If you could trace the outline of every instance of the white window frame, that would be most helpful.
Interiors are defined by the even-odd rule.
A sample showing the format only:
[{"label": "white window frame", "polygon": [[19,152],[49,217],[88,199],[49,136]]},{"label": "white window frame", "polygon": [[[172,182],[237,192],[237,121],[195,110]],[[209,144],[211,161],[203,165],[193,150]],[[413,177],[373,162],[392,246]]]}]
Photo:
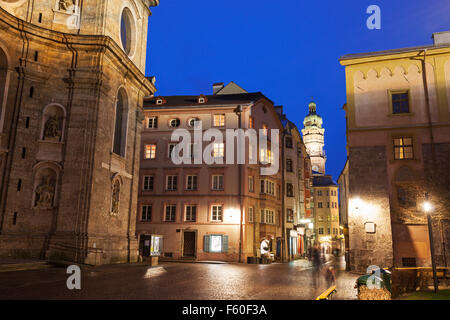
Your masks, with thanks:
[{"label": "white window frame", "polygon": [[[212,175],[212,190],[219,191],[223,191],[224,189],[224,175],[222,174],[214,174],[216,175]],[[217,181],[216,179],[217,177]],[[221,185],[221,189],[220,187]]]},{"label": "white window frame", "polygon": [[[143,177],[143,181],[142,190],[145,191],[153,191],[154,187],[154,175],[144,175]],[[150,179],[151,181],[151,188],[146,188],[147,184],[149,187],[150,183]],[[148,181],[145,180],[148,178]]]},{"label": "white window frame", "polygon": [[225,114],[214,114],[213,117],[213,126],[216,127],[224,127],[225,125]]},{"label": "white window frame", "polygon": [[[185,221],[188,222],[195,222],[197,218],[198,206],[194,204],[187,204],[189,205],[185,205]],[[192,210],[194,207],[195,209],[194,218],[192,218],[193,215]],[[188,210],[189,212],[189,220],[188,217]],[[189,211],[188,209],[189,207]]]},{"label": "white window frame", "polygon": [[[152,213],[153,215],[152,209],[153,209],[151,204],[144,204],[146,205],[142,205],[141,210],[141,221],[146,222],[152,221]],[[150,218],[148,218],[149,214],[148,210],[150,207]],[[144,210],[145,212],[145,220],[144,217]]]},{"label": "white window frame", "polygon": [[146,144],[144,147],[144,155],[145,159],[149,160],[154,159],[156,159],[156,155],[157,145],[155,144]]},{"label": "white window frame", "polygon": [[[158,117],[156,116],[151,116],[153,117],[148,117],[147,120],[147,128],[150,129],[156,129],[157,127]],[[151,127],[150,124],[150,120],[151,122]]]},{"label": "white window frame", "polygon": [[[222,222],[223,220],[223,205],[221,204],[213,204],[215,205],[211,205],[211,221],[216,222]],[[220,211],[219,209],[220,207]]]},{"label": "white window frame", "polygon": [[[198,189],[198,175],[192,175],[188,174],[190,175],[186,175],[186,190],[193,191],[199,190]],[[194,185],[194,177],[195,179],[195,188]],[[190,177],[191,179],[191,183],[189,183]]]},{"label": "white window frame", "polygon": [[[164,215],[164,221],[169,222],[175,222],[176,220],[176,213],[177,205],[175,204],[166,204],[164,210],[165,208]],[[173,213],[172,210],[171,210],[170,214],[170,218],[172,218],[172,214],[173,214],[173,221],[172,219],[170,220],[166,219],[168,218],[167,210],[169,207],[172,208],[174,208]]]},{"label": "white window frame", "polygon": [[[176,191],[177,189],[178,180],[178,176],[176,175],[167,175],[166,178],[166,190],[171,191]],[[170,179],[171,183],[169,185],[169,181]],[[175,184],[174,181],[174,179],[175,180]],[[170,186],[171,188],[168,187]],[[175,179],[174,178],[175,176]]]}]

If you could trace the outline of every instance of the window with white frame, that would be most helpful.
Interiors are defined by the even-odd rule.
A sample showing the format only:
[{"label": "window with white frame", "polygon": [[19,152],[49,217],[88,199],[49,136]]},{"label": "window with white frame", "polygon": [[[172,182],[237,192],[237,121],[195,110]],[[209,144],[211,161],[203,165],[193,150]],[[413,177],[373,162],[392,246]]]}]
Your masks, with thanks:
[{"label": "window with white frame", "polygon": [[293,209],[288,208],[286,213],[287,221],[288,222],[294,222],[294,213]]},{"label": "window with white frame", "polygon": [[210,234],[204,236],[204,245],[203,250],[204,252],[219,253],[224,253],[228,252],[228,235]]},{"label": "window with white frame", "polygon": [[248,176],[248,191],[250,192],[254,192],[254,177],[252,176]]},{"label": "window with white frame", "polygon": [[157,122],[158,118],[155,116],[153,117],[148,117],[147,120],[147,128],[152,129],[157,128]]},{"label": "window with white frame", "polygon": [[267,209],[261,209],[261,223],[268,224],[275,224],[275,214],[273,210]]},{"label": "window with white frame", "polygon": [[222,221],[223,219],[223,206],[221,205],[212,205],[211,208],[211,221]]},{"label": "window with white frame", "polygon": [[268,194],[274,196],[275,194],[275,183],[270,180],[265,180],[263,179],[262,178],[260,188],[261,186],[261,193]]},{"label": "window with white frame", "polygon": [[260,151],[260,161],[264,163],[273,163],[274,159],[271,149],[263,148],[261,148]]},{"label": "window with white frame", "polygon": [[146,145],[145,146],[145,151],[144,156],[145,154],[145,159],[155,159],[156,157],[156,144],[148,144]]},{"label": "window with white frame", "polygon": [[185,208],[185,221],[189,221],[192,222],[196,221],[197,207],[197,205],[186,205]]},{"label": "window with white frame", "polygon": [[177,175],[168,175],[166,181],[166,190],[177,190]]},{"label": "window with white frame", "polygon": [[186,178],[186,190],[197,190],[197,186],[198,176],[196,175],[187,175]]},{"label": "window with white frame", "polygon": [[167,204],[165,210],[165,221],[170,222],[175,222],[176,218],[176,205],[174,204]]},{"label": "window with white frame", "polygon": [[253,207],[249,207],[248,210],[248,222],[254,222],[254,209]]},{"label": "window with white frame", "polygon": [[215,190],[223,190],[224,188],[224,175],[213,175],[212,178],[212,189]]},{"label": "window with white frame", "polygon": [[143,190],[146,191],[152,191],[154,186],[154,176],[152,175],[147,175],[143,177]]},{"label": "window with white frame", "polygon": [[221,127],[225,126],[225,115],[223,114],[217,114],[213,116],[213,126],[216,127]]},{"label": "window with white frame", "polygon": [[152,219],[152,205],[142,205],[141,221],[151,221]]}]

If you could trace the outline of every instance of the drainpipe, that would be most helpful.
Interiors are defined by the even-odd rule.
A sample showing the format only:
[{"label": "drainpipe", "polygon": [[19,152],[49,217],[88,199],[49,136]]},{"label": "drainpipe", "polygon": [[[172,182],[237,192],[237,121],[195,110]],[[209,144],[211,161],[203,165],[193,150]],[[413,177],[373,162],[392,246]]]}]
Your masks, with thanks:
[{"label": "drainpipe", "polygon": [[[238,164],[238,195],[240,207],[240,226],[239,247],[239,262],[242,263],[242,251],[243,229],[243,213],[242,192],[242,164]],[[239,104],[235,110],[235,112],[238,117],[238,129],[241,129],[241,122],[242,106],[240,105]]]}]

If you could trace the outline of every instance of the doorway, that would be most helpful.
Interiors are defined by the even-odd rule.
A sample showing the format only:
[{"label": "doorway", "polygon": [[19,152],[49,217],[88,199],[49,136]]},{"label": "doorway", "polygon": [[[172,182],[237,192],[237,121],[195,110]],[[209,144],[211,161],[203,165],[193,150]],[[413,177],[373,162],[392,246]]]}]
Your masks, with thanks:
[{"label": "doorway", "polygon": [[196,231],[184,231],[183,234],[183,257],[191,258],[195,258],[196,254]]}]

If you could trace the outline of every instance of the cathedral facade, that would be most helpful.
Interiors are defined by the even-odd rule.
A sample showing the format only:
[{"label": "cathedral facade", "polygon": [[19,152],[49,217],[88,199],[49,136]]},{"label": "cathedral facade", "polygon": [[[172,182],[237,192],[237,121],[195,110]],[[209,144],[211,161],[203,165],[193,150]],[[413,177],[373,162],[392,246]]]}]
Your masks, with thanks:
[{"label": "cathedral facade", "polygon": [[133,261],[137,259],[137,243],[135,231],[138,180],[140,135],[143,117],[143,98],[156,92],[153,78],[144,77],[148,19],[151,13],[148,7],[158,5],[159,0],[43,0],[38,2],[29,0],[0,0],[0,257],[28,257],[75,261],[79,263],[97,264]]}]

